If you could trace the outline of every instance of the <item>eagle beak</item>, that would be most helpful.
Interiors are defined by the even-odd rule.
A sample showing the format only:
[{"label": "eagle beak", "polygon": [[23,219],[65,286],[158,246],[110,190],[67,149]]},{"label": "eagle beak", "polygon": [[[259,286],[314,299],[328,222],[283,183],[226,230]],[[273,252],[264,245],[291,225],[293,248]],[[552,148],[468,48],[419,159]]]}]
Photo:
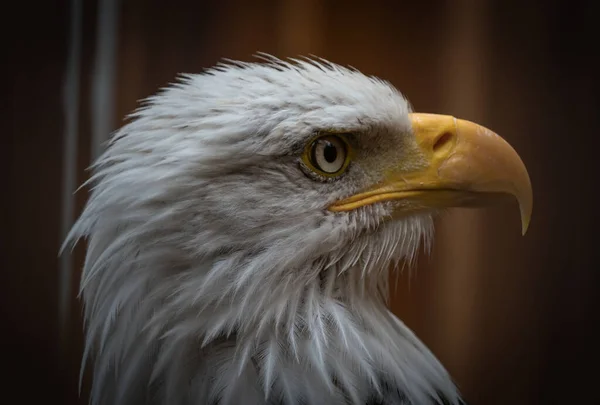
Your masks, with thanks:
[{"label": "eagle beak", "polygon": [[420,169],[407,171],[406,161],[396,165],[384,175],[384,181],[365,191],[339,201],[328,207],[332,211],[337,212],[353,210],[362,206],[384,201],[398,201],[396,209],[398,214],[450,207],[476,207],[506,200],[507,197],[515,198],[519,202],[523,234],[525,234],[530,221],[533,200],[531,184],[527,169],[517,153],[508,143],[495,133],[477,124],[450,116],[414,113],[411,117],[414,136],[421,156],[412,158],[425,164],[419,164]]}]

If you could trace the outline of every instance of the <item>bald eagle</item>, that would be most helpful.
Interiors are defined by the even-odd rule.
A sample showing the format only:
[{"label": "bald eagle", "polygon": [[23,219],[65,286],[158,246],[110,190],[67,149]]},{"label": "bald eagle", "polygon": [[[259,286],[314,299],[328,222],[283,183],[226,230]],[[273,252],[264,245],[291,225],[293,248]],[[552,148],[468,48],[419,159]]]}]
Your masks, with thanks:
[{"label": "bald eagle", "polygon": [[448,116],[413,113],[405,97],[388,82],[321,59],[282,60],[267,56],[253,63],[225,61],[199,74],[184,75],[148,99],[130,116],[130,120],[113,135],[104,153],[92,166],[90,198],[65,242],[72,247],[82,237],[88,242],[80,289],[84,307],[86,338],[82,369],[92,365],[91,404],[98,405],[358,404],[419,405],[461,403],[460,395],[447,371],[411,330],[388,309],[390,271],[416,254],[420,243],[432,241],[434,215],[447,206],[477,206],[510,196],[520,203],[523,231],[527,228],[532,206],[531,184],[525,166],[515,151],[501,137],[476,124]]}]

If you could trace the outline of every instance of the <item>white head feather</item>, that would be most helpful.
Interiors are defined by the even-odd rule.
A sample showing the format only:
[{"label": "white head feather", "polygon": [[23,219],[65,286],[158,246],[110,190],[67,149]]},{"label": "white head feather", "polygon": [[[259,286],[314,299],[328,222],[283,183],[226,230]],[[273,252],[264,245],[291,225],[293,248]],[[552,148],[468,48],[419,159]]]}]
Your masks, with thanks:
[{"label": "white head feather", "polygon": [[[93,168],[91,197],[67,240],[74,244],[81,237],[88,238],[88,249],[81,284],[87,333],[85,358],[92,357],[94,378],[91,396],[92,404],[363,404],[373,401],[384,404],[435,404],[441,396],[451,405],[459,402],[457,391],[443,367],[409,329],[386,308],[389,270],[398,261],[412,259],[422,239],[430,240],[433,228],[429,214],[387,222],[393,203],[377,204],[339,215],[325,210],[325,206],[375,180],[386,162],[412,143],[407,100],[388,83],[324,61],[296,61],[292,64],[271,58],[265,64],[224,63],[202,74],[184,76],[182,80],[149,99],[116,134]],[[364,156],[339,181],[316,181],[299,161],[300,152],[315,132],[325,129],[359,133]]]}]

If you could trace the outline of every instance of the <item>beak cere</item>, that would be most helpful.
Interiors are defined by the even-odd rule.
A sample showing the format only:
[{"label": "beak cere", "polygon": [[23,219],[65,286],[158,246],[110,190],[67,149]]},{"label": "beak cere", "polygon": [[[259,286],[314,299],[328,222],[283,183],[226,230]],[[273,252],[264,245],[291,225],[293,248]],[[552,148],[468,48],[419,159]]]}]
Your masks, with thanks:
[{"label": "beak cere", "polygon": [[523,235],[526,231],[530,221],[533,200],[530,178],[523,162],[513,148],[501,137],[489,130],[477,124],[450,116],[414,113],[410,116],[416,142],[422,155],[413,158],[426,160],[425,168],[409,172],[401,168],[405,166],[400,162],[384,175],[384,180],[364,191],[334,203],[328,209],[335,212],[351,211],[362,206],[384,201],[403,201],[397,208],[397,214],[450,207],[475,207],[503,201],[508,197],[516,198],[520,208]]}]

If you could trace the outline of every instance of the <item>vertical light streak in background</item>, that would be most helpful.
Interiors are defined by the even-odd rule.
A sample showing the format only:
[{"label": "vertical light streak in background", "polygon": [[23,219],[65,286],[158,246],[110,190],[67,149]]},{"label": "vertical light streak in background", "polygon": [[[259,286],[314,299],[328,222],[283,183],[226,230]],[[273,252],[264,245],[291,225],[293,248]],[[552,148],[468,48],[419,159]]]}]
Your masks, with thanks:
[{"label": "vertical light streak in background", "polygon": [[93,162],[101,154],[106,142],[114,128],[114,106],[115,102],[114,91],[116,72],[116,43],[118,32],[118,12],[119,0],[99,0],[98,7],[98,25],[93,79],[92,98],[92,129],[91,158]]},{"label": "vertical light streak in background", "polygon": [[[479,276],[483,271],[481,253],[482,212],[478,210],[458,209],[449,212],[440,223],[437,230],[438,239],[435,250],[438,274],[435,278],[435,296],[439,297],[436,304],[438,314],[436,335],[444,340],[437,342],[437,347],[443,348],[442,359],[457,380],[464,386],[468,385],[472,369],[468,365],[473,364],[470,360],[475,355],[476,325],[478,298]],[[485,71],[486,34],[485,30],[487,1],[483,0],[460,0],[455,2],[447,17],[446,38],[440,72],[444,86],[442,93],[442,107],[444,112],[468,120],[483,123],[486,114],[484,81],[481,76]]]},{"label": "vertical light streak in background", "polygon": [[[66,237],[74,221],[75,198],[73,194],[77,187],[77,165],[79,118],[82,35],[82,22],[83,2],[79,0],[72,0],[68,53],[63,98],[65,121],[65,129],[63,151],[61,233],[61,241]],[[91,156],[92,162],[99,156],[113,128],[113,117],[116,44],[118,18],[118,0],[100,0],[98,4],[98,26],[92,94],[92,125]],[[71,256],[66,252],[60,256],[59,295],[59,304],[60,340],[64,349],[68,344],[68,334],[71,317],[71,309],[73,265]]]},{"label": "vertical light streak in background", "polygon": [[[71,11],[68,44],[68,52],[63,91],[63,102],[65,127],[63,139],[62,195],[61,218],[61,241],[65,239],[72,225],[74,218],[74,192],[76,188],[77,174],[77,157],[79,110],[79,101],[82,30],[82,0],[71,0]],[[72,270],[72,257],[66,252],[59,257],[59,304],[60,340],[62,347],[66,345],[67,332],[70,324],[70,310]]]},{"label": "vertical light streak in background", "polygon": [[283,58],[314,55],[322,56],[323,44],[322,26],[323,20],[323,5],[317,0],[284,0],[280,2],[278,16],[279,38],[278,49]]}]

